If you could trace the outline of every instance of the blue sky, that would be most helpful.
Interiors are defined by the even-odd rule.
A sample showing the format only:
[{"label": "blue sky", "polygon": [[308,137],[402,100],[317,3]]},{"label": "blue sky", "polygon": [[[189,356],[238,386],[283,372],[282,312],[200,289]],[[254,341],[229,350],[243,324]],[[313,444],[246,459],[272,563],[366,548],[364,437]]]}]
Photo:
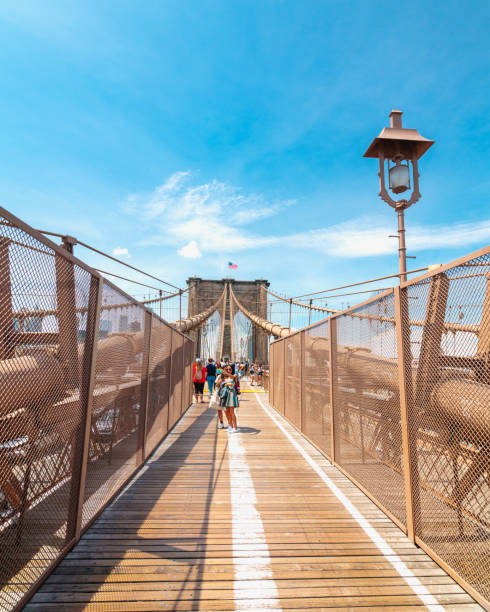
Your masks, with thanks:
[{"label": "blue sky", "polygon": [[[0,6],[0,115],[2,119],[0,204],[34,226],[73,235],[181,286],[187,276],[223,277],[228,260],[238,263],[237,279],[268,278],[275,289],[291,295],[397,271],[396,240],[387,237],[397,226],[394,212],[378,198],[377,162],[361,157],[369,144],[387,122],[392,107],[404,110],[404,124],[437,141],[420,163],[422,200],[407,212],[407,243],[413,267],[446,262],[490,242],[490,82],[488,34],[490,3],[473,2],[469,11],[462,2],[310,1],[185,1],[1,1]],[[102,268],[102,261],[78,249],[78,255]]]}]

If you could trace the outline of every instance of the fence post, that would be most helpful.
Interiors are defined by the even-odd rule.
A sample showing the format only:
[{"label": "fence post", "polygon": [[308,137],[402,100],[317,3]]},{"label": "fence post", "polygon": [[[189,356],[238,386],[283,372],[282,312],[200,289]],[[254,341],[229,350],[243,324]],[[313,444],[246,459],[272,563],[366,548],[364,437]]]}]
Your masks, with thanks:
[{"label": "fence post", "polygon": [[185,372],[185,338],[182,338],[181,350],[182,354],[182,361],[181,378],[181,382],[180,405],[179,418],[183,414],[184,396],[185,389],[184,389],[186,381]]},{"label": "fence post", "polygon": [[299,380],[300,392],[300,431],[303,432],[303,404],[304,396],[303,387],[304,365],[304,355],[305,349],[304,351],[305,344],[304,337],[305,333],[303,330],[300,334],[300,376]]},{"label": "fence post", "polygon": [[[413,455],[411,441],[413,436],[417,437],[417,432],[410,427],[410,406],[413,400],[412,360],[410,342],[410,328],[407,290],[394,286],[395,318],[397,345],[401,430],[402,436],[402,456],[405,487],[406,513],[407,535],[411,541],[415,543],[415,508],[418,504],[418,494],[415,496],[413,478],[417,471],[417,457]],[[416,483],[417,491],[418,492],[418,483]]]},{"label": "fence post", "polygon": [[11,240],[5,237],[0,237],[0,359],[7,359],[13,357],[15,353],[14,345],[11,341],[11,337],[14,330],[12,303],[10,269],[9,246]]},{"label": "fence post", "polygon": [[328,322],[329,330],[329,369],[330,387],[329,391],[330,405],[330,427],[331,449],[331,461],[333,465],[336,459],[335,446],[335,413],[334,398],[335,372],[336,370],[335,365],[335,361],[337,341],[337,331],[336,318],[330,317]]},{"label": "fence post", "polygon": [[269,343],[269,381],[268,400],[269,404],[274,408],[274,392],[273,388],[274,366],[274,352],[275,348],[274,344]]},{"label": "fence post", "polygon": [[286,416],[286,369],[287,371],[286,364],[286,343],[285,338],[281,338],[280,342],[282,346],[282,359],[283,377],[282,400],[282,412],[283,416]]},{"label": "fence post", "polygon": [[486,285],[485,294],[483,302],[483,309],[481,317],[480,330],[478,338],[477,352],[476,355],[480,360],[475,370],[476,379],[480,382],[485,382],[490,360],[490,273],[485,273]]},{"label": "fence post", "polygon": [[103,283],[102,277],[92,276],[91,278],[87,317],[85,343],[81,370],[80,391],[80,425],[74,441],[72,471],[65,542],[77,541],[80,537],[84,499],[90,439],[93,396],[95,380],[97,347]]},{"label": "fence post", "polygon": [[147,422],[150,386],[149,381],[150,354],[151,350],[152,315],[149,311],[145,311],[144,334],[144,342],[142,358],[141,380],[140,391],[140,397],[138,433],[137,463],[142,463],[146,458],[147,454],[146,449],[147,427]]},{"label": "fence post", "polygon": [[185,393],[184,398],[185,396],[185,402],[186,410],[188,409],[190,404],[189,399],[189,392],[191,384],[191,361],[192,349],[191,340],[185,339],[186,354],[186,358],[189,362],[186,366],[189,372],[186,378],[186,385]]},{"label": "fence post", "polygon": [[446,274],[437,274],[430,279],[427,307],[422,336],[416,382],[416,391],[415,406],[425,408],[429,402],[430,394],[439,376],[438,364],[441,350],[441,339],[443,335],[446,308],[449,290],[449,280]]},{"label": "fence post", "polygon": [[78,327],[75,288],[75,277],[74,264],[68,259],[57,253],[56,252],[55,257],[57,310],[59,341],[59,347],[63,368],[66,383],[71,386],[79,386],[78,352],[78,339],[77,337]]}]

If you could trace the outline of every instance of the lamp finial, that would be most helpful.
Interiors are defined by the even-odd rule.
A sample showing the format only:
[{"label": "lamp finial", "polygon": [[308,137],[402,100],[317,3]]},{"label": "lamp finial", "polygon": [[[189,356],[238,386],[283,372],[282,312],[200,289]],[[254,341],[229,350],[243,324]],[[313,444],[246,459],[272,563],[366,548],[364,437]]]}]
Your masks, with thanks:
[{"label": "lamp finial", "polygon": [[391,128],[397,128],[401,129],[402,127],[402,116],[403,112],[399,110],[392,110],[389,116],[391,124],[390,125]]}]

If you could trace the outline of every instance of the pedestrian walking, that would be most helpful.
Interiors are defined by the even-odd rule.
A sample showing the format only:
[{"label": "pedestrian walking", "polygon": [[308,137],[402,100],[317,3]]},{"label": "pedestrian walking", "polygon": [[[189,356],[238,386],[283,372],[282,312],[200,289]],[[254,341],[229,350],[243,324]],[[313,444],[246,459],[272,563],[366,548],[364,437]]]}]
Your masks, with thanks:
[{"label": "pedestrian walking", "polygon": [[250,374],[251,386],[254,386],[255,376],[255,365],[256,364],[252,363],[250,365]]},{"label": "pedestrian walking", "polygon": [[245,364],[242,362],[239,363],[238,372],[238,376],[240,380],[241,380],[245,373]]},{"label": "pedestrian walking", "polygon": [[216,378],[217,368],[214,362],[213,358],[210,357],[206,366],[207,375],[206,375],[210,400],[212,394],[214,390],[215,382]]},{"label": "pedestrian walking", "polygon": [[193,379],[195,398],[195,403],[203,403],[204,384],[205,384],[207,373],[206,367],[202,364],[202,360],[199,358],[197,358],[194,364],[193,369]]},{"label": "pedestrian walking", "polygon": [[258,385],[262,385],[263,367],[261,363],[259,363],[256,374],[257,378],[257,383]]},{"label": "pedestrian walking", "polygon": [[[216,377],[219,377],[222,373],[222,365],[220,361],[218,360],[216,363]],[[216,383],[218,381],[215,381],[215,385]]]}]

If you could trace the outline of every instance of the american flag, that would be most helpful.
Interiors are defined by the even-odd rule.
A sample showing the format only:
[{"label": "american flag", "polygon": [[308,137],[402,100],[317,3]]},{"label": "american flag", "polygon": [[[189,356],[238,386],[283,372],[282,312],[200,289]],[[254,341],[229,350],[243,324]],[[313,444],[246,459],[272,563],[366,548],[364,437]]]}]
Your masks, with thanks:
[{"label": "american flag", "polygon": [[232,262],[228,262],[228,269],[237,269],[238,265],[237,264]]}]

